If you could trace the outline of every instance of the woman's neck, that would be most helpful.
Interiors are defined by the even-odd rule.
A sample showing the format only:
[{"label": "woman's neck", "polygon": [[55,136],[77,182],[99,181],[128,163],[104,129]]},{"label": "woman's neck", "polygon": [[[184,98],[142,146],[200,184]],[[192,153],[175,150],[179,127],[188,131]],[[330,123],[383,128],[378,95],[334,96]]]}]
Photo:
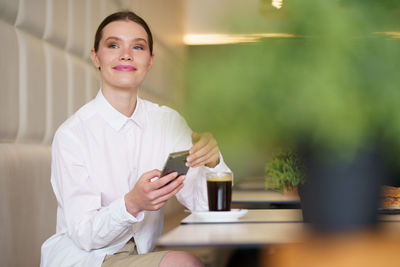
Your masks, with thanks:
[{"label": "woman's neck", "polygon": [[137,90],[118,90],[112,89],[102,88],[102,91],[103,95],[108,102],[118,111],[124,115],[128,117],[132,116],[133,112],[135,111],[137,99]]}]

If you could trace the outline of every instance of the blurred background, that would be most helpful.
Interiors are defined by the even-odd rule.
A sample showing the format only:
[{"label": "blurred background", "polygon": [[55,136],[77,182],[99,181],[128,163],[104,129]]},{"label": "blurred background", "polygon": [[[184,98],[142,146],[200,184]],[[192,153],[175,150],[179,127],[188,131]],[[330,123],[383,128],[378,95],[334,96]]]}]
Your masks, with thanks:
[{"label": "blurred background", "polygon": [[[189,44],[187,63],[189,67],[185,77],[187,91],[186,106],[187,117],[195,129],[209,128],[217,137],[226,158],[234,170],[237,179],[263,175],[263,167],[270,157],[270,153],[281,148],[296,147],[305,143],[321,147],[350,160],[359,149],[364,149],[378,144],[387,153],[398,151],[399,135],[399,76],[397,72],[399,61],[398,41],[399,35],[399,2],[389,0],[377,1],[301,1],[286,1],[214,1],[203,2],[192,12],[189,4],[188,30],[186,39]],[[190,20],[193,18],[204,18],[207,22],[197,23],[202,19]]]}]

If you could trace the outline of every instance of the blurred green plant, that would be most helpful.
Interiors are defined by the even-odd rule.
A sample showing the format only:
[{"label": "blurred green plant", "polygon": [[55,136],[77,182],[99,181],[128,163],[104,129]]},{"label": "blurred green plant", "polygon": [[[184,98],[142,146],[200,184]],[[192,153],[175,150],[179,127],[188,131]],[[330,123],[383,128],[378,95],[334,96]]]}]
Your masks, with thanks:
[{"label": "blurred green plant", "polygon": [[265,189],[269,190],[268,189],[281,192],[285,190],[291,191],[300,184],[304,184],[305,180],[305,175],[304,166],[300,158],[293,152],[294,151],[289,150],[276,153],[272,158],[270,162],[268,162],[265,168]]},{"label": "blurred green plant", "polygon": [[261,151],[283,146],[294,146],[304,140],[324,147],[341,155],[351,155],[360,148],[369,145],[378,139],[389,143],[400,152],[400,89],[400,43],[395,33],[400,31],[400,1],[386,0],[379,1],[365,0],[293,0],[284,2],[281,12],[286,12],[288,19],[278,31],[295,34],[298,38],[266,38],[259,43],[218,46],[196,47],[190,48],[187,79],[188,92],[185,112],[189,122],[194,128],[207,129],[213,131],[226,150],[236,154],[250,144]]}]

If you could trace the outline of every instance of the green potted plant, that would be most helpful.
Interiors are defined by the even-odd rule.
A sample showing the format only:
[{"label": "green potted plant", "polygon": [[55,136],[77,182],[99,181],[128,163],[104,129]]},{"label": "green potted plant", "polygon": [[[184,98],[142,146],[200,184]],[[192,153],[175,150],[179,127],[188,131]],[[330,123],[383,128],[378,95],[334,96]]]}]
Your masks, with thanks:
[{"label": "green potted plant", "polygon": [[266,165],[265,170],[265,189],[270,190],[278,191],[285,194],[297,194],[297,187],[305,182],[304,168],[300,158],[291,150],[277,152],[272,158]]}]

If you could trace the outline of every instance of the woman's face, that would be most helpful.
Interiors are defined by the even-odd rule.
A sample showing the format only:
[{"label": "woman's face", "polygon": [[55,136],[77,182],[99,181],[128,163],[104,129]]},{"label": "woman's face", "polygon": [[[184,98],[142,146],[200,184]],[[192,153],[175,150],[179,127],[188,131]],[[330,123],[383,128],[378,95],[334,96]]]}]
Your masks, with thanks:
[{"label": "woman's face", "polygon": [[153,55],[150,55],[147,33],[141,25],[129,20],[113,21],[103,28],[102,34],[97,53],[92,48],[91,55],[92,61],[96,68],[100,68],[102,80],[102,85],[103,89],[125,90],[129,89],[133,89],[137,90],[143,81],[147,73],[151,69],[153,62]]}]

